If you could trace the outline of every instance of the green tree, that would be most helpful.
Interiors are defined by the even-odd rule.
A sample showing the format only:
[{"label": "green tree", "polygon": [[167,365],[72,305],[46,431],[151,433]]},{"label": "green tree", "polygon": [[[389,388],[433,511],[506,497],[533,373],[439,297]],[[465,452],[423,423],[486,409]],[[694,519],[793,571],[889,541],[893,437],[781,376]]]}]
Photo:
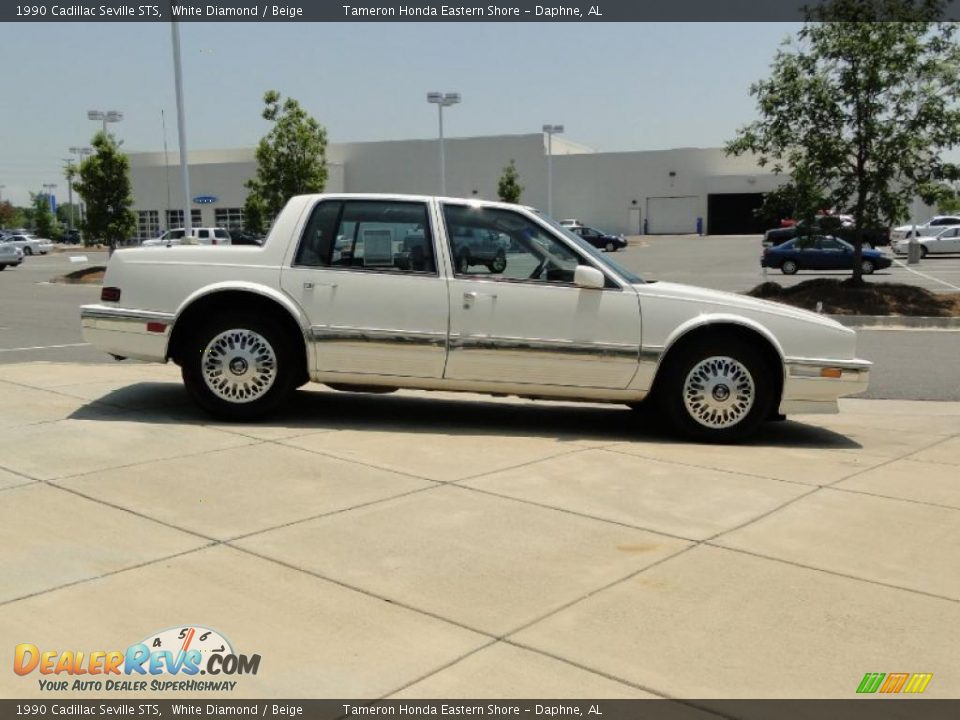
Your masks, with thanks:
[{"label": "green tree", "polygon": [[727,146],[729,154],[756,153],[762,166],[770,163],[775,173],[789,171],[818,179],[832,208],[849,211],[855,219],[853,284],[862,284],[861,260],[864,228],[894,224],[907,216],[909,204],[916,195],[932,201],[939,183],[960,178],[958,165],[944,161],[942,153],[960,143],[960,47],[954,42],[955,24],[938,22],[944,8],[942,0],[885,0],[878,2],[831,0],[811,10],[794,43],[788,40],[776,54],[769,78],[754,84],[749,91],[757,100],[760,119],[743,128]]},{"label": "green tree", "polygon": [[960,187],[952,187],[948,185],[942,185],[939,190],[936,196],[936,206],[939,213],[952,215],[960,213]]},{"label": "green tree", "polygon": [[755,215],[769,227],[776,227],[781,220],[788,218],[809,223],[818,213],[829,207],[829,202],[826,197],[826,192],[813,179],[806,177],[801,173],[794,173],[788,181],[774,190],[764,194],[762,206],[755,211]]},{"label": "green tree", "polygon": [[0,204],[0,226],[7,228],[12,228],[19,227],[24,224],[22,210],[8,201],[2,201]]},{"label": "green tree", "polygon": [[31,203],[33,211],[33,225],[37,234],[41,237],[51,239],[59,234],[58,224],[50,205],[50,196],[44,193],[31,193]]},{"label": "green tree", "polygon": [[516,167],[515,160],[511,159],[508,164],[504,167],[503,172],[498,182],[498,196],[501,201],[515,204],[519,202],[523,191],[524,187],[519,184],[519,176]]},{"label": "green tree", "polygon": [[245,183],[249,191],[245,207],[245,225],[249,231],[263,232],[266,223],[276,216],[291,197],[300,194],[323,192],[327,178],[326,156],[327,134],[323,126],[303,110],[297,100],[289,97],[282,102],[278,91],[270,90],[264,94],[265,107],[262,113],[263,118],[274,123],[273,127],[259,143],[256,151],[257,169],[256,176]]},{"label": "green tree", "polygon": [[91,143],[96,152],[83,161],[79,169],[79,181],[73,187],[79,193],[86,205],[86,216],[83,228],[87,240],[104,239],[108,244],[112,253],[117,243],[134,235],[136,231],[136,216],[130,208],[133,204],[129,174],[129,162],[127,156],[119,150],[119,143],[108,134],[99,131]]}]

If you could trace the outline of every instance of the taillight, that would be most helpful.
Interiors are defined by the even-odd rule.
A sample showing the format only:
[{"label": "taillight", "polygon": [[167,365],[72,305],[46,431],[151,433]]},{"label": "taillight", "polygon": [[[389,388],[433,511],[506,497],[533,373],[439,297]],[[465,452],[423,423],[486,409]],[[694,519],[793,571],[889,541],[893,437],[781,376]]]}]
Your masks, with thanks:
[{"label": "taillight", "polygon": [[211,244],[215,246],[218,245],[218,241],[215,237],[213,240],[212,238]]},{"label": "taillight", "polygon": [[102,302],[119,302],[121,295],[121,289],[117,287],[104,287],[102,289],[100,298]]}]

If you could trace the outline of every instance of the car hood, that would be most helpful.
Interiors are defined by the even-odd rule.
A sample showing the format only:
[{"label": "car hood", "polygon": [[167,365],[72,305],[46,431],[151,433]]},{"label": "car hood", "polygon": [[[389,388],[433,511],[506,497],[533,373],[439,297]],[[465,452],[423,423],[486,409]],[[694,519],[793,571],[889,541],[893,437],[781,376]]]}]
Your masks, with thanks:
[{"label": "car hood", "polygon": [[641,297],[650,295],[684,301],[700,303],[706,312],[717,312],[734,311],[754,315],[777,316],[846,332],[853,332],[836,321],[824,315],[794,307],[786,304],[754,298],[744,295],[670,282],[657,281],[650,283],[643,283],[635,285]]}]

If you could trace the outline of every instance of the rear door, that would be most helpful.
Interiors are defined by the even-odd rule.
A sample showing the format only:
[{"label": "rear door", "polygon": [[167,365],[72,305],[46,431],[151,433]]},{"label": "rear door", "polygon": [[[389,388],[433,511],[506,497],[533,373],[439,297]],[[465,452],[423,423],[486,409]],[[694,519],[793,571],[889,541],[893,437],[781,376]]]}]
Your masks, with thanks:
[{"label": "rear door", "polygon": [[310,338],[319,375],[331,380],[343,375],[372,375],[425,378],[442,378],[446,355],[448,315],[447,284],[438,272],[430,207],[427,202],[414,201],[325,199],[314,206],[302,234],[291,267],[282,270],[281,288],[305,310],[310,322]]}]

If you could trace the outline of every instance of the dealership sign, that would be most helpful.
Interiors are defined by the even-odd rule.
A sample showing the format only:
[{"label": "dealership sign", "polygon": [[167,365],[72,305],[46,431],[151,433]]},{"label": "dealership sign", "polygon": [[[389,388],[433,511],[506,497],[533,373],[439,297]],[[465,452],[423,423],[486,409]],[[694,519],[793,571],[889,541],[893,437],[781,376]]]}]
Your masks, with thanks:
[{"label": "dealership sign", "polygon": [[209,195],[201,195],[193,198],[193,202],[197,204],[210,204],[214,203],[219,199],[215,196]]}]

